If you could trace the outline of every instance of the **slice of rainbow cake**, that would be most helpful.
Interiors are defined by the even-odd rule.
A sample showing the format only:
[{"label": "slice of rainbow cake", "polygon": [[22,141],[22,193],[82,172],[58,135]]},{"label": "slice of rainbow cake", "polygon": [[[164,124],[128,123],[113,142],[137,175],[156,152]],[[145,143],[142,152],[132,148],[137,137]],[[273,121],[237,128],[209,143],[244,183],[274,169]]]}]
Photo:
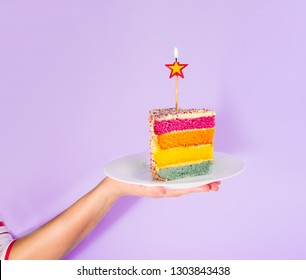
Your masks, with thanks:
[{"label": "slice of rainbow cake", "polygon": [[211,110],[201,109],[183,109],[167,108],[165,109],[157,109],[149,111],[150,143],[150,167],[154,179],[161,180],[172,180],[186,177],[202,175],[206,174],[210,172],[213,164],[213,143],[215,128],[215,112]]}]

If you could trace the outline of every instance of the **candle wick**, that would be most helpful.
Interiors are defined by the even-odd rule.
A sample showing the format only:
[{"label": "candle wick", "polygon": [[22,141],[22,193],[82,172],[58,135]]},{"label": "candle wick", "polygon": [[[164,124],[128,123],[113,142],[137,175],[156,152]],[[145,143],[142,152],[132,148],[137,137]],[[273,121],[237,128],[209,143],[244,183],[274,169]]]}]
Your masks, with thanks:
[{"label": "candle wick", "polygon": [[177,58],[175,58],[175,62],[177,62]]}]

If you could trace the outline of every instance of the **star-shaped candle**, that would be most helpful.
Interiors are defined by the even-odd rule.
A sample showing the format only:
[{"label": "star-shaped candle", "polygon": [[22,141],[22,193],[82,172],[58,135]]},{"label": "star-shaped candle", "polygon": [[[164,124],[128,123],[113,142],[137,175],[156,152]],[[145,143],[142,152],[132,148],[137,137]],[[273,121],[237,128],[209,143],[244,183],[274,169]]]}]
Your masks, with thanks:
[{"label": "star-shaped candle", "polygon": [[175,60],[173,64],[165,64],[165,66],[171,70],[171,72],[169,78],[176,76],[176,111],[178,111],[178,78],[179,76],[183,78],[184,78],[184,76],[182,71],[184,68],[188,66],[188,64],[181,64],[177,61],[178,57],[178,51],[176,47],[174,51],[174,56]]}]

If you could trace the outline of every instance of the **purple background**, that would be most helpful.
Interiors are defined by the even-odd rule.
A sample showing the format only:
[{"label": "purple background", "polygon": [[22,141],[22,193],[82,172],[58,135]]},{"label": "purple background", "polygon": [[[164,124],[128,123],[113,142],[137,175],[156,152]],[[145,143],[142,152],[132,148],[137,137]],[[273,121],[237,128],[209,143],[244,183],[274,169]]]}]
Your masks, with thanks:
[{"label": "purple background", "polygon": [[8,225],[16,236],[27,233],[60,212],[93,187],[104,177],[103,168],[110,161],[121,156],[148,150],[147,113],[153,108],[174,106],[174,80],[168,80],[169,71],[163,64],[173,62],[173,50],[176,45],[179,50],[179,62],[190,64],[184,71],[185,79],[180,81],[180,107],[206,107],[217,111],[216,150],[237,155],[247,163],[248,169],[241,175],[222,182],[221,192],[196,194],[175,199],[152,199],[127,197],[120,200],[91,234],[69,255],[66,259],[306,259],[306,252],[305,123],[306,85],[306,4],[304,0],[165,1],[82,1],[70,0],[26,1],[0,0],[0,100],[1,154],[0,159],[1,181],[0,210]]}]

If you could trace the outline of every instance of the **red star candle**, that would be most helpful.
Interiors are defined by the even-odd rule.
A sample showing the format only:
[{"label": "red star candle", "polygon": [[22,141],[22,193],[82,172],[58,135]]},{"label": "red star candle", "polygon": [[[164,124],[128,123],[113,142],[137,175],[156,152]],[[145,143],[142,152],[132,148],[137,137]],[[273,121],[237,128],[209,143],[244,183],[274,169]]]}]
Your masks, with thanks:
[{"label": "red star candle", "polygon": [[182,71],[186,66],[187,68],[188,64],[181,64],[177,61],[178,57],[178,51],[176,47],[174,51],[174,56],[175,60],[173,64],[165,64],[165,66],[171,70],[169,78],[176,76],[176,105],[175,107],[177,112],[178,110],[178,78],[179,76],[183,78],[184,78],[184,76]]}]

